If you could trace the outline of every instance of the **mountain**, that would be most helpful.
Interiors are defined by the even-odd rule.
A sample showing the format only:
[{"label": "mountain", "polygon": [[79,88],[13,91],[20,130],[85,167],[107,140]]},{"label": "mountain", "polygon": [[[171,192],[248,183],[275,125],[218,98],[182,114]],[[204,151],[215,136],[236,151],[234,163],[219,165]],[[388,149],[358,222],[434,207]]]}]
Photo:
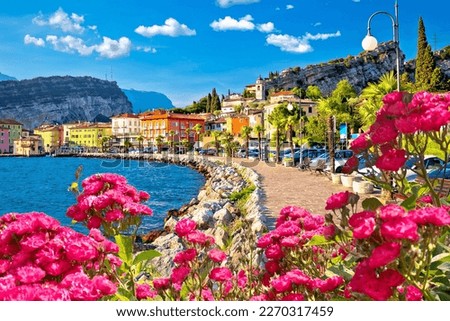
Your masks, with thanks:
[{"label": "mountain", "polygon": [[0,73],[0,81],[16,80],[17,80],[16,78]]},{"label": "mountain", "polygon": [[[318,85],[323,95],[328,95],[335,89],[338,82],[346,78],[358,93],[370,83],[368,82],[377,82],[382,75],[392,70],[396,70],[396,54],[394,42],[390,41],[379,45],[375,50],[368,52],[363,52],[357,56],[350,56],[315,65],[310,65],[304,68],[297,67],[285,69],[279,74],[270,73],[268,78],[264,79],[265,83],[266,89],[287,90],[297,87],[305,89],[310,85]],[[441,69],[445,77],[450,80],[450,59],[447,57],[442,58],[443,54],[439,55],[435,55],[437,64]],[[406,72],[412,77],[414,73],[414,62],[404,63],[405,59],[404,53],[400,51],[399,55],[400,61],[400,73]]]},{"label": "mountain", "polygon": [[139,91],[132,89],[122,89],[122,90],[128,98],[131,103],[133,107],[133,112],[137,113],[145,111],[151,109],[170,109],[174,107],[172,102],[167,96],[163,94],[158,92],[148,91]]},{"label": "mountain", "polygon": [[109,117],[118,114],[132,111],[132,107],[127,97],[118,86],[117,83],[90,77],[52,76],[54,77],[41,77],[29,80],[13,81],[0,81],[0,118],[9,118],[14,119],[24,124],[24,128],[33,129],[44,122],[57,123],[64,123],[76,121],[91,121],[98,116]]}]

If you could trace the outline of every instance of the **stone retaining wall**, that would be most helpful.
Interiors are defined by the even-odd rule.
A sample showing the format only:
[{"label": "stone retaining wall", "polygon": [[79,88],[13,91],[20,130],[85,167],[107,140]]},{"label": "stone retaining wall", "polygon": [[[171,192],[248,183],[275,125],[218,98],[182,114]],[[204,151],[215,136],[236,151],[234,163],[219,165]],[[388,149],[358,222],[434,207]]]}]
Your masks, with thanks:
[{"label": "stone retaining wall", "polygon": [[[188,166],[204,174],[207,180],[199,192],[198,196],[178,210],[170,211],[165,221],[163,233],[157,233],[155,238],[151,242],[151,246],[163,255],[153,260],[152,264],[161,275],[168,275],[174,265],[172,260],[175,254],[184,248],[180,238],[173,231],[175,224],[182,218],[190,218],[197,223],[198,229],[214,237],[217,245],[229,254],[228,266],[237,269],[248,264],[251,259],[253,266],[261,263],[262,257],[256,248],[256,241],[267,230],[265,213],[267,209],[262,205],[264,196],[259,175],[251,169],[231,162],[223,162],[205,157],[189,155],[152,155],[82,154],[81,156],[133,159],[172,163]],[[236,203],[230,200],[230,196],[253,184],[255,188],[245,203],[241,204],[239,209]]]}]

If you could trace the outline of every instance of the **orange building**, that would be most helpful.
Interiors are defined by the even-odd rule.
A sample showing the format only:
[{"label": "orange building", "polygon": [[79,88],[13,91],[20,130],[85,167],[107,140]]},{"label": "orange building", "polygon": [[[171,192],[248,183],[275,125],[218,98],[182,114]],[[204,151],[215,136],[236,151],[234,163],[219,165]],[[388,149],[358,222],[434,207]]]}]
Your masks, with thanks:
[{"label": "orange building", "polygon": [[244,115],[239,115],[237,116],[229,117],[225,120],[227,121],[226,127],[227,131],[233,135],[234,136],[239,136],[241,133],[242,128],[245,126],[249,126],[249,117]]},{"label": "orange building", "polygon": [[[187,139],[191,142],[198,141],[197,133],[193,129],[195,125],[199,124],[201,127],[200,133],[204,133],[205,119],[197,115],[191,115],[172,113],[165,110],[158,110],[150,112],[145,112],[139,115],[141,122],[141,134],[147,142],[156,143],[156,138],[159,136],[163,137],[164,141],[174,140],[175,141],[181,141]],[[188,134],[188,129],[190,129]]]}]

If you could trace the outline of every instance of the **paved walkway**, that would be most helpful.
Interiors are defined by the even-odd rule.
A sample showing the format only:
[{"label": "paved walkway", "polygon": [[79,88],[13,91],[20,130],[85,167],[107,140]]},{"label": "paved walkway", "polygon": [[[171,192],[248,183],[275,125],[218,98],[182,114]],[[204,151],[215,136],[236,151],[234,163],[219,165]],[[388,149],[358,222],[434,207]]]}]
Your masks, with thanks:
[{"label": "paved walkway", "polygon": [[[282,208],[288,205],[300,206],[315,214],[326,214],[325,205],[326,199],[334,193],[352,189],[347,188],[341,185],[332,184],[331,180],[323,174],[317,174],[307,171],[301,171],[294,167],[286,167],[280,164],[268,163],[257,161],[234,159],[233,161],[238,162],[242,165],[251,168],[261,175],[261,180],[265,196],[265,205],[268,209],[267,217],[271,218],[269,224],[269,228],[273,228],[273,224]],[[363,195],[363,199],[371,195]]]}]

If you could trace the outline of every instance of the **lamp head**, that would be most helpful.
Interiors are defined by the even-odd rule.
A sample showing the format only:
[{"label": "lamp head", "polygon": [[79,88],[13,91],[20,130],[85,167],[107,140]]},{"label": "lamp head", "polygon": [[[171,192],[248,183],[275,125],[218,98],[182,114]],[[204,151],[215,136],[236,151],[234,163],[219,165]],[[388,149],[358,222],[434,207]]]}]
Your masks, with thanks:
[{"label": "lamp head", "polygon": [[369,34],[362,40],[362,45],[363,49],[367,51],[371,51],[377,48],[378,43],[376,38]]},{"label": "lamp head", "polygon": [[287,106],[287,108],[290,112],[291,111],[294,109],[294,105],[293,107],[292,103],[289,102]]}]

